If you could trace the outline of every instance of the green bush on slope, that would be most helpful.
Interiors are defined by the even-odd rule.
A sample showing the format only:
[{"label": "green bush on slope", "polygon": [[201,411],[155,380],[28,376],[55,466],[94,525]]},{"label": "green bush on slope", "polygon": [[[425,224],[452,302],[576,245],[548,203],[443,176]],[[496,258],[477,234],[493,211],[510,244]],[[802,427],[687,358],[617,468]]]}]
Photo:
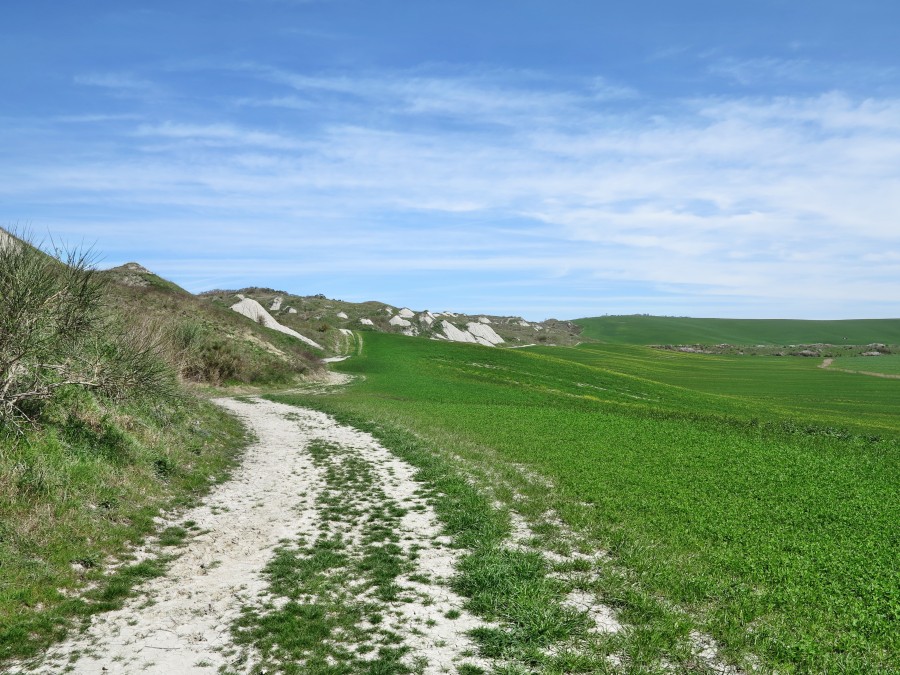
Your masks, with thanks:
[{"label": "green bush on slope", "polygon": [[22,420],[32,420],[39,415],[42,407],[60,388],[73,387],[96,390],[117,399],[138,392],[168,393],[172,390],[173,374],[159,355],[156,336],[143,332],[103,310],[104,283],[92,267],[90,253],[82,251],[54,252],[64,260],[44,253],[26,241],[6,238],[0,246],[0,411],[5,425],[17,428]]}]

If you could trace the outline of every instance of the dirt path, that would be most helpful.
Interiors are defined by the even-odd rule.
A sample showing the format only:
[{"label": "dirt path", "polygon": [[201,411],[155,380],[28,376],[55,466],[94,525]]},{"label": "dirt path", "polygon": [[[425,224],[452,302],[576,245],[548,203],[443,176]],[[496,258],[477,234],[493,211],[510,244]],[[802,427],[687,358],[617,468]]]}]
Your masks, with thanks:
[{"label": "dirt path", "polygon": [[839,372],[862,375],[887,379],[900,379],[900,375],[896,374],[867,371],[845,369],[832,367],[834,359],[832,358],[827,358],[817,367],[824,369],[828,369],[835,372]]},{"label": "dirt path", "polygon": [[375,550],[366,523],[385,524],[373,516],[388,511],[396,542],[397,574],[388,593],[365,577],[365,572],[348,576],[344,589],[300,591],[305,603],[328,602],[329,612],[342,603],[366,602],[385,618],[365,633],[376,648],[380,634],[390,634],[404,661],[427,673],[448,672],[474,648],[464,633],[480,623],[462,610],[462,600],[449,590],[444,579],[452,573],[457,554],[444,544],[434,513],[413,477],[414,469],[389,453],[369,435],[342,425],[321,413],[257,399],[222,399],[217,402],[242,418],[257,436],[232,480],[216,488],[205,504],[186,513],[179,522],[193,521],[201,528],[163,577],[148,582],[123,609],[97,616],[86,632],[51,649],[39,665],[12,672],[60,673],[72,662],[76,673],[189,673],[246,672],[262,658],[252,643],[234,645],[233,622],[242,616],[265,618],[296,599],[274,593],[264,569],[276,554],[304,559],[304,544],[340,540],[348,566]]}]

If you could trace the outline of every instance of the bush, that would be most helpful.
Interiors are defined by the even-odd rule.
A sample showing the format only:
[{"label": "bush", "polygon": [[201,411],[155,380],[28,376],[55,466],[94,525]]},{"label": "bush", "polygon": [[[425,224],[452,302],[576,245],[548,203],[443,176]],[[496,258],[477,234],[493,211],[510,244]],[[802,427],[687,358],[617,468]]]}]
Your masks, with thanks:
[{"label": "bush", "polygon": [[144,331],[141,326],[114,317],[104,307],[105,283],[93,267],[94,257],[90,250],[61,248],[53,244],[49,255],[33,245],[27,237],[17,238],[0,230],[0,420],[14,428],[23,420],[33,420],[40,411],[43,403],[61,389],[72,386],[91,389],[117,399],[138,392],[163,393],[172,385],[172,373],[160,356],[159,331]]}]

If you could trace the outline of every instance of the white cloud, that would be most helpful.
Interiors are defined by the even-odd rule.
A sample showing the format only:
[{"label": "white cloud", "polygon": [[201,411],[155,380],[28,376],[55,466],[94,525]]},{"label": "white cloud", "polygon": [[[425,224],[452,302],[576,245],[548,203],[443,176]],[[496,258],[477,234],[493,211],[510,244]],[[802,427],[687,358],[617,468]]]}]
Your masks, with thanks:
[{"label": "white cloud", "polygon": [[257,70],[266,78],[303,94],[272,97],[265,99],[241,99],[240,104],[307,109],[314,101],[328,100],[330,105],[366,105],[382,114],[409,116],[436,115],[455,118],[468,123],[477,122],[501,125],[514,125],[526,119],[534,121],[543,117],[549,122],[558,123],[565,117],[565,113],[586,105],[638,98],[637,91],[598,76],[578,83],[576,88],[567,88],[540,74],[491,69],[483,69],[464,74],[434,74],[426,70],[391,74],[377,73],[358,75],[311,75],[275,69],[244,66],[249,70]]},{"label": "white cloud", "polygon": [[132,94],[155,93],[159,91],[159,86],[153,82],[130,73],[120,72],[95,72],[78,75],[74,78],[74,82],[79,85],[97,87],[106,89],[123,94]]},{"label": "white cloud", "polygon": [[[304,274],[424,273],[430,270],[485,275],[557,277],[595,291],[599,283],[638,284],[671,292],[699,307],[710,296],[731,298],[747,307],[773,306],[821,312],[830,300],[846,309],[856,296],[897,313],[896,260],[885,253],[900,248],[900,99],[856,98],[846,93],[787,97],[711,97],[654,103],[601,78],[557,84],[539,74],[481,70],[468,73],[370,73],[362,77],[310,75],[247,67],[273,88],[267,94],[233,99],[238,106],[207,111],[208,122],[170,112],[162,121],[140,121],[114,139],[117,149],[99,157],[93,148],[44,161],[32,159],[0,179],[0,194],[25,196],[56,207],[88,210],[98,204],[127,213],[169,214],[165,234],[191,251],[202,239],[228,231],[214,250],[265,251],[265,257],[243,262],[286,277],[302,266]],[[212,279],[224,269],[222,262],[187,260],[179,274],[196,265],[198,278]],[[257,107],[280,108],[278,126],[254,117]]]},{"label": "white cloud", "polygon": [[163,138],[213,145],[252,146],[285,150],[303,147],[303,144],[278,134],[243,128],[230,124],[219,123],[202,125],[178,123],[168,121],[157,125],[143,124],[136,129],[135,135],[140,137]]},{"label": "white cloud", "polygon": [[731,57],[726,57],[713,62],[708,68],[710,73],[727,77],[743,85],[751,84],[773,79],[799,82],[808,80],[811,72],[815,67],[810,61],[803,59],[785,59],[769,57],[745,59],[738,59]]},{"label": "white cloud", "polygon": [[[898,68],[874,68],[870,65],[848,61],[828,64],[827,66],[808,58],[783,58],[773,57],[739,58],[724,56],[714,50],[703,55],[709,60],[707,71],[711,74],[729,79],[743,86],[779,84],[797,86],[823,85],[829,82],[846,82],[852,86],[860,83],[887,82],[895,80],[898,72]],[[796,43],[790,46],[796,51],[802,50],[802,45]]]}]

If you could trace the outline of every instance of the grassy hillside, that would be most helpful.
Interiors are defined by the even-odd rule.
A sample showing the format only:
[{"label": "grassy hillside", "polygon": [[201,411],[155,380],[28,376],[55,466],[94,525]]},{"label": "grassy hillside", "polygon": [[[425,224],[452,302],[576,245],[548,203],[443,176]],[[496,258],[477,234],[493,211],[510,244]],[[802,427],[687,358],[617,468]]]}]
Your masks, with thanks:
[{"label": "grassy hillside", "polygon": [[167,356],[185,380],[215,385],[226,384],[288,384],[298,376],[311,373],[321,368],[321,352],[302,343],[293,337],[261,325],[232,311],[225,305],[196,296],[134,263],[130,263],[99,274],[107,283],[107,302],[116,314],[128,317],[143,330],[158,336],[166,348]]},{"label": "grassy hillside", "polygon": [[717,319],[631,315],[627,316],[609,316],[577,319],[573,322],[581,326],[585,337],[612,343],[643,345],[660,344],[703,344],[766,345],[811,344],[818,343],[863,345],[873,343],[900,344],[900,319],[824,320],[820,321],[802,320]]},{"label": "grassy hillside", "polygon": [[[379,428],[411,432],[432,447],[488,466],[484,471],[501,473],[504,466],[519,465],[554,482],[555,489],[540,493],[541,508],[551,507],[582,536],[586,546],[605,549],[634,585],[624,588],[616,575],[607,578],[604,598],[655,648],[672,651],[648,599],[662,597],[689,612],[693,622],[680,627],[682,637],[695,628],[710,632],[734,659],[751,652],[780,672],[889,672],[900,669],[900,643],[894,627],[900,602],[895,563],[899,552],[895,524],[900,521],[900,446],[896,440],[897,382],[872,378],[861,385],[859,401],[842,406],[842,388],[855,376],[824,371],[803,360],[783,368],[763,361],[758,372],[729,359],[713,361],[705,371],[698,358],[666,360],[675,355],[636,350],[539,350],[496,350],[370,334],[361,355],[337,366],[364,379],[327,399],[294,396],[291,400],[372,421]],[[821,410],[816,401],[817,391],[828,403]],[[860,413],[864,408],[873,419],[871,428]]]}]

